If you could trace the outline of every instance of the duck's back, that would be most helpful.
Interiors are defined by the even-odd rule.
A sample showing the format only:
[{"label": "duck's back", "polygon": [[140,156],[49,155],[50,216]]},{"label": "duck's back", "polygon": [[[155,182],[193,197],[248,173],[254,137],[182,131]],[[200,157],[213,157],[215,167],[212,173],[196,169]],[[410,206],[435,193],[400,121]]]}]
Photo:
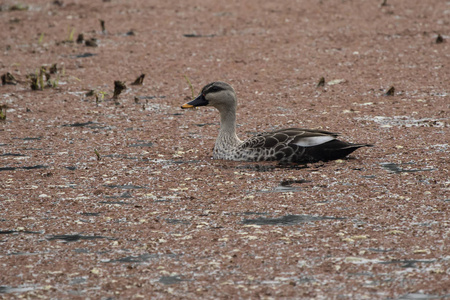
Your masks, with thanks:
[{"label": "duck's back", "polygon": [[274,161],[303,163],[334,160],[342,158],[359,148],[371,145],[361,144],[353,144],[341,141],[336,139],[337,133],[319,130],[313,130],[298,128],[288,128],[270,132],[261,133],[245,141],[235,149],[236,156],[236,160],[259,161]]}]

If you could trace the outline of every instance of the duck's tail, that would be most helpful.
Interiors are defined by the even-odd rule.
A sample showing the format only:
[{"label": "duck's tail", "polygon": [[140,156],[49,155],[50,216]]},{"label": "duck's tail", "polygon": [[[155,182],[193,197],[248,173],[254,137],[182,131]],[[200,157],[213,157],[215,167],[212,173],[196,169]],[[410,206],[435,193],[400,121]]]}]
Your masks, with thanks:
[{"label": "duck's tail", "polygon": [[373,147],[373,144],[354,144],[338,140],[334,140],[314,147],[306,148],[306,154],[311,157],[312,157],[316,160],[321,161],[328,161],[333,160],[340,159],[345,157],[359,148],[364,147]]}]

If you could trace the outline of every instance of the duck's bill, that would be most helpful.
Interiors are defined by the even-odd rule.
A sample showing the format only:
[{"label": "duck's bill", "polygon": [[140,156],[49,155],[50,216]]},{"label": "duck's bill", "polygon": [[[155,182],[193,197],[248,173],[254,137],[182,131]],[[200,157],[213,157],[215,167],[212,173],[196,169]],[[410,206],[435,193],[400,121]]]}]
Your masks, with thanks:
[{"label": "duck's bill", "polygon": [[182,105],[181,108],[185,109],[190,108],[192,108],[200,106],[204,106],[208,105],[208,102],[203,95],[202,93],[200,96],[199,96],[195,99]]}]

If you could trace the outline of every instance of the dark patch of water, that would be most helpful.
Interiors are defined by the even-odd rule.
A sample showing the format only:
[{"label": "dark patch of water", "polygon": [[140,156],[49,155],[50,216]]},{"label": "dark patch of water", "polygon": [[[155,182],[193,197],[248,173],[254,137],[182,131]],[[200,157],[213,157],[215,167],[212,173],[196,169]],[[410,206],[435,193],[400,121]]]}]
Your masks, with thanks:
[{"label": "dark patch of water", "polygon": [[153,145],[153,143],[152,142],[138,141],[140,143],[131,144],[127,146],[129,147],[152,147]]},{"label": "dark patch of water", "polygon": [[130,185],[104,185],[104,187],[111,188],[128,189],[139,189],[148,188],[144,186]]},{"label": "dark patch of water", "polygon": [[76,170],[76,167],[74,166],[65,166],[64,168],[68,169],[68,170],[72,171]]},{"label": "dark patch of water", "polygon": [[[138,160],[141,158],[137,157],[124,155],[116,154],[110,154],[108,155],[102,155],[102,157],[116,158],[120,158],[132,160]],[[143,158],[142,160],[144,161],[149,159]]]},{"label": "dark patch of water", "polygon": [[22,169],[23,170],[28,170],[41,169],[45,169],[49,167],[42,165],[35,165],[37,166],[33,166],[15,167],[4,167],[0,168],[0,171],[13,171]]},{"label": "dark patch of water", "polygon": [[121,201],[101,201],[98,203],[105,204],[120,205],[132,205],[133,203]]},{"label": "dark patch of water", "polygon": [[262,212],[256,212],[246,211],[248,212],[244,212],[241,214],[246,215],[267,215],[270,213]]},{"label": "dark patch of water", "polygon": [[48,168],[47,166],[43,165],[37,165],[33,166],[30,166],[20,167],[21,169],[28,170],[40,169],[44,169]]},{"label": "dark patch of water", "polygon": [[[194,164],[200,162],[200,160],[173,160],[172,162],[171,160],[171,163],[176,164]],[[168,161],[169,162],[170,164],[170,161]]]},{"label": "dark patch of water", "polygon": [[380,253],[384,253],[394,251],[391,249],[384,249],[372,248],[368,248],[369,251]]},{"label": "dark patch of water", "polygon": [[315,216],[305,215],[288,215],[278,218],[265,218],[249,219],[245,219],[241,222],[244,224],[265,225],[294,225],[308,222],[326,220],[342,220],[345,218]]},{"label": "dark patch of water", "polygon": [[77,253],[81,253],[85,254],[86,253],[90,253],[89,249],[82,248],[79,248],[72,250]]},{"label": "dark patch of water", "polygon": [[4,286],[0,286],[0,294],[17,293],[19,293],[33,291],[39,288],[38,286],[20,286],[16,287]]},{"label": "dark patch of water", "polygon": [[74,122],[76,123],[62,125],[62,127],[82,127],[94,124],[97,124],[91,121],[89,121],[87,122],[82,123],[78,122]]},{"label": "dark patch of water", "polygon": [[51,241],[52,240],[62,240],[66,242],[73,242],[81,240],[87,240],[104,239],[102,238],[110,239],[112,239],[104,236],[85,236],[77,234],[73,235],[54,235],[47,238],[47,240]]},{"label": "dark patch of water", "polygon": [[312,181],[301,179],[299,180],[284,180],[280,182],[280,185],[283,186],[291,186],[293,184],[299,184],[311,182]]},{"label": "dark patch of water", "polygon": [[276,187],[274,190],[274,191],[279,192],[291,192],[295,191],[300,190],[300,187],[296,187],[291,185],[294,184],[298,184],[307,183],[311,181],[300,179],[302,180],[284,180],[280,182],[280,186]]},{"label": "dark patch of water", "polygon": [[372,276],[375,274],[368,272],[366,273],[362,272],[358,272],[354,273],[346,273],[350,276]]},{"label": "dark patch of water", "polygon": [[179,276],[161,276],[158,282],[164,284],[164,285],[168,285],[177,284],[187,280],[179,278],[181,277]]},{"label": "dark patch of water", "polygon": [[[411,173],[425,171],[432,171],[436,170],[435,168],[417,169],[403,169],[399,164],[391,163],[382,163],[381,166],[385,169],[391,172],[396,174],[403,173]],[[406,163],[404,164],[400,164],[403,165],[412,165],[412,163]]]},{"label": "dark patch of water", "polygon": [[71,57],[75,58],[85,58],[95,56],[98,54],[89,53],[87,52],[85,53],[79,54]]},{"label": "dark patch of water", "polygon": [[159,257],[159,255],[157,254],[151,254],[147,253],[145,254],[134,256],[129,256],[117,259],[106,261],[105,262],[111,263],[115,262],[126,263],[140,263],[145,262],[151,259],[155,259]]},{"label": "dark patch of water", "polygon": [[25,141],[37,140],[41,140],[43,138],[41,137],[26,137],[24,138],[12,138],[15,139],[19,139]]},{"label": "dark patch of water", "polygon": [[139,96],[135,98],[138,98],[140,100],[148,100],[155,99],[157,98],[162,99],[166,98],[166,96]]},{"label": "dark patch of water", "polygon": [[132,196],[130,192],[125,192],[120,195],[118,196],[105,196],[106,199],[119,199],[119,198],[123,199],[127,199],[132,198]]},{"label": "dark patch of water", "polygon": [[69,283],[70,285],[74,285],[86,283],[88,279],[88,276],[84,276],[80,277],[76,277],[72,278],[70,282]]},{"label": "dark patch of water", "polygon": [[193,124],[199,127],[209,126],[210,125],[217,125],[220,123],[202,123],[198,124]]},{"label": "dark patch of water", "polygon": [[275,170],[276,167],[273,165],[268,165],[250,164],[244,164],[246,165],[242,165],[236,166],[236,169],[241,169],[253,171],[260,172],[267,172]]},{"label": "dark patch of water", "polygon": [[423,300],[442,299],[446,299],[450,298],[450,294],[440,295],[431,295],[419,293],[408,293],[410,294],[403,295],[396,299],[401,300]]},{"label": "dark patch of water", "polygon": [[11,252],[13,253],[9,253],[8,256],[13,256],[11,255],[18,256],[28,256],[39,255],[43,253],[44,252],[33,252],[35,253],[31,252]]},{"label": "dark patch of water", "polygon": [[0,231],[0,234],[13,234],[17,233],[34,234],[41,234],[44,232],[42,231],[30,231],[24,230],[24,231],[8,230],[3,230],[5,231]]},{"label": "dark patch of water", "polygon": [[166,222],[170,224],[177,224],[190,225],[191,223],[189,221],[180,219],[165,219]]},{"label": "dark patch of water", "polygon": [[236,166],[236,169],[242,169],[259,172],[270,172],[276,169],[280,169],[299,170],[304,169],[309,167],[307,165],[299,164],[278,164],[274,165],[266,164],[244,164],[246,165],[242,165]]},{"label": "dark patch of water", "polygon": [[17,153],[2,153],[4,154],[0,154],[0,158],[2,156],[10,156],[17,157],[21,157],[28,156],[23,154]]},{"label": "dark patch of water", "polygon": [[154,203],[158,203],[169,202],[167,203],[173,202],[173,200],[167,199],[157,199],[159,200],[155,200]]},{"label": "dark patch of water", "polygon": [[198,34],[191,33],[189,34],[183,34],[184,37],[191,38],[209,38],[214,37],[217,35],[213,34],[206,35]]},{"label": "dark patch of water", "polygon": [[390,260],[392,261],[387,261],[379,262],[379,264],[401,264],[401,267],[404,268],[415,268],[417,263],[433,263],[437,261],[435,260]]},{"label": "dark patch of water", "polygon": [[98,211],[97,213],[83,212],[85,213],[81,213],[81,215],[88,216],[99,216],[100,214]]}]

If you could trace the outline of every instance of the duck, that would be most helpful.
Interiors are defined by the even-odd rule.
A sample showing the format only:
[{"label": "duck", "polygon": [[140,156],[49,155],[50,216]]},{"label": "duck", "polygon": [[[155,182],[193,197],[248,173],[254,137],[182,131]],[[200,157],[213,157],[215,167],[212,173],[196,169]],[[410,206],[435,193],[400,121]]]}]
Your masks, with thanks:
[{"label": "duck", "polygon": [[289,128],[260,133],[243,141],[238,138],[236,131],[237,96],[231,85],[225,82],[217,81],[208,84],[203,87],[200,94],[193,100],[182,105],[181,109],[186,109],[204,106],[211,106],[217,109],[220,115],[220,129],[213,150],[213,159],[218,159],[238,161],[277,161],[281,163],[298,163],[302,164],[323,161],[330,161],[344,158],[359,148],[364,147],[372,147],[372,144],[356,144],[338,140],[338,133],[315,129]]}]

